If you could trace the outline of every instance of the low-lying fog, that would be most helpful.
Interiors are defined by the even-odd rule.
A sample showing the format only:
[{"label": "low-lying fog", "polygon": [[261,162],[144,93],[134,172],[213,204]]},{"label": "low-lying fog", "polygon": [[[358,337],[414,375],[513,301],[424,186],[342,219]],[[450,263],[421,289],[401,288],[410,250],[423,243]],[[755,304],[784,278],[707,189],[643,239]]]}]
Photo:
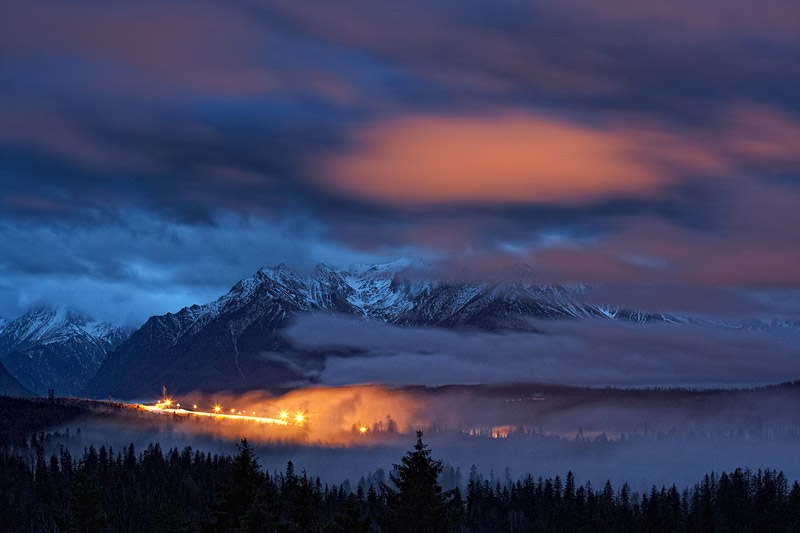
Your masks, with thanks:
[{"label": "low-lying fog", "polygon": [[[78,456],[87,445],[111,444],[117,451],[132,441],[140,452],[149,442],[159,442],[163,449],[186,446],[222,454],[235,454],[237,441],[244,436],[255,444],[262,466],[270,471],[283,471],[289,459],[298,469],[332,484],[349,479],[354,491],[359,478],[382,469],[386,474],[415,443],[414,429],[422,428],[435,457],[460,470],[462,486],[466,484],[473,464],[480,475],[502,482],[509,476],[513,481],[529,473],[536,477],[564,476],[571,469],[581,483],[590,480],[596,488],[609,479],[617,486],[626,481],[639,492],[655,485],[676,483],[680,488],[699,480],[705,473],[744,467],[781,469],[791,479],[800,479],[800,466],[796,452],[800,444],[800,423],[793,408],[800,404],[800,388],[797,384],[746,391],[728,391],[579,389],[546,385],[465,386],[395,389],[377,386],[321,387],[296,390],[276,398],[261,390],[242,395],[190,395],[175,399],[186,405],[197,403],[199,409],[215,404],[274,417],[282,410],[304,413],[304,425],[287,428],[247,421],[218,421],[206,418],[140,413],[139,418],[121,417],[112,423],[80,422],[72,425],[69,445]],[[76,425],[81,427],[80,439],[75,438]],[[445,482],[456,483],[451,475]]]}]

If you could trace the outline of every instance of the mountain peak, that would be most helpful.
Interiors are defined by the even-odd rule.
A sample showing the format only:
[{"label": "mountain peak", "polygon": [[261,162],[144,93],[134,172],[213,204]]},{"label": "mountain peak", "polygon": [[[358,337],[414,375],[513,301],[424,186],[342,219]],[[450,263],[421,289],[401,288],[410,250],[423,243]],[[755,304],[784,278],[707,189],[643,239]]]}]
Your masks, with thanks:
[{"label": "mountain peak", "polygon": [[289,276],[293,276],[297,275],[296,272],[283,262],[273,267],[263,266],[257,271],[256,276],[260,275],[270,279],[280,279]]},{"label": "mountain peak", "polygon": [[76,309],[64,307],[42,306],[30,310],[18,318],[8,323],[3,330],[4,334],[12,334],[17,342],[35,341],[52,336],[64,329],[72,327],[81,328],[87,325],[91,320],[85,315]]},{"label": "mountain peak", "polygon": [[320,263],[315,266],[314,271],[314,276],[317,278],[331,279],[333,277],[342,275],[340,271],[327,265],[323,263]]},{"label": "mountain peak", "polygon": [[383,263],[371,264],[358,264],[350,265],[346,270],[347,273],[357,276],[363,276],[368,273],[375,274],[396,274],[414,265],[423,266],[428,266],[420,262],[416,262],[407,258],[400,258],[395,260]]},{"label": "mountain peak", "polygon": [[41,306],[30,310],[7,324],[0,332],[0,361],[14,377],[27,388],[41,394],[52,388],[60,394],[74,394],[79,392],[90,376],[102,362],[107,352],[120,344],[130,335],[130,330],[105,322],[95,322],[79,310],[67,307]]},{"label": "mountain peak", "polygon": [[[0,335],[4,344],[24,345],[34,343],[43,343],[59,341],[77,335],[84,334],[101,339],[114,339],[127,336],[130,328],[120,327],[108,322],[100,322],[92,320],[88,315],[75,308],[59,306],[40,306],[31,309],[19,317],[5,324],[0,330]],[[108,340],[113,344],[116,342]]]}]

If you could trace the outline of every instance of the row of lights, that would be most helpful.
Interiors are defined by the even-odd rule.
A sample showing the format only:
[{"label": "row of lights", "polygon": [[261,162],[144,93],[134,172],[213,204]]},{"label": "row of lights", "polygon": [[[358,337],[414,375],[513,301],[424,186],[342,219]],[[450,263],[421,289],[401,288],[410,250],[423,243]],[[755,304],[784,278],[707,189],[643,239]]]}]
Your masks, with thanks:
[{"label": "row of lights", "polygon": [[[294,417],[295,422],[300,423],[305,422],[305,415],[301,412],[297,412]],[[167,399],[162,402],[157,404],[158,407],[171,407],[172,403],[171,399]],[[289,417],[288,411],[280,411],[280,419],[286,422]],[[217,404],[214,407],[214,413],[221,413],[222,409],[221,405]],[[360,427],[361,433],[366,432],[366,427]],[[235,409],[231,408],[229,413],[234,414],[236,413]],[[194,404],[192,409],[197,409],[199,405]],[[256,411],[252,411],[252,415],[256,415]],[[180,408],[180,404],[176,404],[176,407]],[[238,415],[242,415],[242,411],[239,411]]]},{"label": "row of lights", "polygon": [[[294,418],[297,423],[302,423],[305,419],[305,415],[301,412],[297,412]],[[287,421],[289,414],[286,410],[280,412],[279,416],[282,421]],[[171,399],[167,399],[161,404],[157,404],[160,408],[162,404],[166,407],[171,407]],[[222,407],[217,403],[214,407],[214,413],[221,413]],[[362,426],[358,428],[361,434],[366,433],[368,429],[366,426]],[[232,415],[236,412],[233,408],[230,411]],[[192,409],[197,409],[198,405],[194,404]],[[251,414],[256,415],[255,410]],[[180,407],[179,402],[176,407]],[[242,414],[240,410],[239,414]]]},{"label": "row of lights", "polygon": [[[294,417],[294,418],[297,423],[301,423],[305,420],[305,416],[302,412],[298,412]],[[282,421],[286,421],[289,417],[288,411],[281,411],[279,416]],[[220,405],[216,404],[218,405],[214,405],[214,413],[221,413],[222,409]],[[236,412],[233,408],[230,411],[232,414]],[[252,414],[254,415],[257,413],[253,410]],[[193,408],[197,408],[196,404]],[[242,414],[241,410],[238,414]]]}]

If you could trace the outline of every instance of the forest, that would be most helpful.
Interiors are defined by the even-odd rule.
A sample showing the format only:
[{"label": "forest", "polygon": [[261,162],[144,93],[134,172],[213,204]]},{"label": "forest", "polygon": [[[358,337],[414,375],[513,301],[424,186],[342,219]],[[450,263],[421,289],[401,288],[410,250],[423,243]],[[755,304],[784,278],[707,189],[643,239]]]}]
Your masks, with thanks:
[{"label": "forest", "polygon": [[330,484],[296,469],[290,461],[280,472],[264,468],[245,438],[232,455],[210,454],[190,448],[162,450],[157,442],[138,452],[132,443],[123,449],[89,445],[80,457],[73,457],[65,446],[49,457],[44,454],[45,444],[54,437],[41,432],[17,441],[7,439],[0,443],[0,531],[147,532],[216,531],[323,532],[632,531],[797,531],[800,526],[800,484],[771,469],[758,470],[738,469],[729,473],[709,473],[691,487],[655,486],[647,493],[637,494],[626,484],[615,488],[609,481],[602,487],[578,485],[572,472],[546,480],[528,475],[516,481],[491,482],[472,471],[465,486],[446,490],[441,485],[443,465],[425,443],[419,430],[416,443],[394,466],[386,482],[359,484],[355,492],[342,484]]}]

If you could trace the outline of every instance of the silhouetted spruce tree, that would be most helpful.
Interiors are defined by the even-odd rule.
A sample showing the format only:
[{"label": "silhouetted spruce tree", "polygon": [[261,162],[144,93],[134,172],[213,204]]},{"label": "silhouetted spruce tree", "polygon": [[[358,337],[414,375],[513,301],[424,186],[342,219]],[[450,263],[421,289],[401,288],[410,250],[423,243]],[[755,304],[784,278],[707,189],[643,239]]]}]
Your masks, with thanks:
[{"label": "silhouetted spruce tree", "polygon": [[36,447],[36,459],[34,475],[36,486],[36,495],[37,499],[41,505],[49,505],[52,495],[52,485],[53,485],[43,452],[43,447],[40,445]]},{"label": "silhouetted spruce tree", "polygon": [[269,516],[265,505],[266,500],[262,485],[263,476],[256,457],[245,437],[238,446],[239,452],[232,460],[230,481],[223,486],[221,501],[214,513],[215,523],[215,529],[219,531],[256,531],[265,526]]},{"label": "silhouetted spruce tree", "polygon": [[789,494],[788,499],[788,522],[794,531],[800,531],[800,483],[795,481]]},{"label": "silhouetted spruce tree", "polygon": [[82,470],[75,478],[70,493],[68,514],[55,521],[63,531],[85,533],[102,532],[105,528],[109,521],[103,510],[100,495],[94,481]]},{"label": "silhouetted spruce tree", "polygon": [[315,484],[308,476],[304,470],[303,475],[296,477],[296,482],[289,505],[289,518],[288,531],[318,531],[322,529],[321,522],[322,500],[321,487],[318,479]]},{"label": "silhouetted spruce tree", "polygon": [[334,519],[334,523],[330,530],[334,533],[367,533],[370,531],[371,519],[362,512],[361,500],[352,494],[350,494],[342,502]]},{"label": "silhouetted spruce tree", "polygon": [[175,497],[171,497],[161,501],[155,511],[153,518],[153,533],[179,533],[189,531],[189,526],[180,511],[180,509]]},{"label": "silhouetted spruce tree", "polygon": [[442,462],[431,459],[431,450],[422,442],[423,432],[417,430],[417,442],[413,451],[408,452],[401,460],[401,464],[394,466],[396,471],[389,476],[398,490],[394,490],[385,484],[381,484],[386,500],[388,514],[386,522],[387,530],[393,532],[442,532],[447,530],[447,499],[437,479],[443,469]]}]

